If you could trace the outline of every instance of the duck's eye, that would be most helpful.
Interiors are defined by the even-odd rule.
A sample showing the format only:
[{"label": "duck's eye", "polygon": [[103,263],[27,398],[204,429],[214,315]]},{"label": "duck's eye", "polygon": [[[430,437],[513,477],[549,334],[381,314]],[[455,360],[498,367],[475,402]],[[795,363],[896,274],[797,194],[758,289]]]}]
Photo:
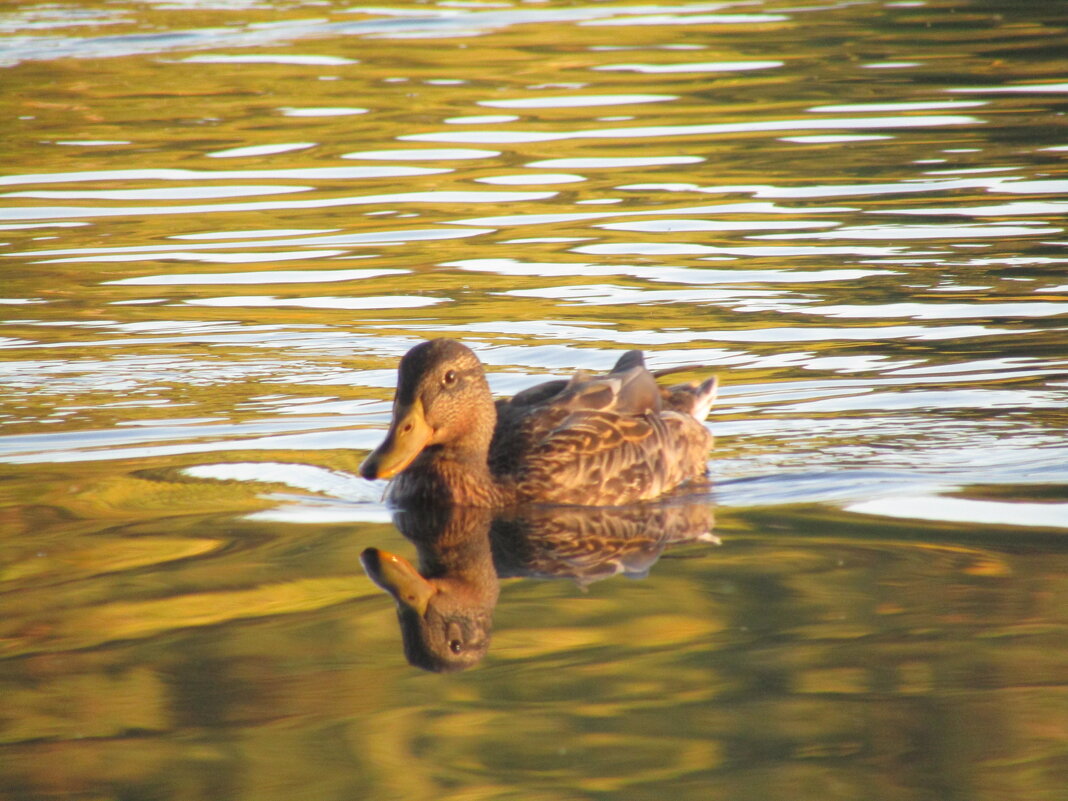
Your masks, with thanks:
[{"label": "duck's eye", "polygon": [[457,377],[455,370],[448,370],[443,377],[443,385],[449,386],[455,384]]},{"label": "duck's eye", "polygon": [[449,642],[449,647],[453,654],[458,654],[462,652],[463,646],[462,641],[454,639]]}]

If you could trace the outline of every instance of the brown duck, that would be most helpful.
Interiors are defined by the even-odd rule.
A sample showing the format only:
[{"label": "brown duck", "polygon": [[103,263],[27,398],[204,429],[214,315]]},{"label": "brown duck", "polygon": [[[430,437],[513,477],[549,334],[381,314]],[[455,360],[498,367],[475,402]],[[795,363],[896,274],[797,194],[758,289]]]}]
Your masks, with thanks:
[{"label": "brown duck", "polygon": [[494,402],[480,361],[469,348],[452,339],[436,339],[414,346],[400,361],[392,421],[385,439],[359,467],[362,477],[393,479],[386,498],[395,505],[439,503],[495,508],[531,503],[607,506],[650,500],[705,475],[713,437],[702,423],[715,397],[717,379],[662,388],[655,381],[658,376],[688,368],[650,373],[639,350],[626,352],[608,375],[595,376],[579,372],[572,379],[552,381],[524,390],[511,399]]}]

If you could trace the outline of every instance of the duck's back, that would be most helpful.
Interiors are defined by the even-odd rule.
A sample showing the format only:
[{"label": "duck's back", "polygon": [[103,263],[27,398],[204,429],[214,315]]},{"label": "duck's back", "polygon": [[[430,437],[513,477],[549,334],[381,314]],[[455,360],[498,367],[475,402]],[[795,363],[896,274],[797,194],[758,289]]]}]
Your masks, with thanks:
[{"label": "duck's back", "polygon": [[[703,477],[713,437],[695,416],[663,405],[666,393],[657,386],[654,376],[645,368],[639,351],[627,352],[609,375],[593,377],[579,374],[569,381],[555,381],[525,390],[510,401],[498,402],[498,421],[489,457],[490,468],[497,482],[519,503],[534,502],[586,505],[620,505],[655,498],[688,480]],[[714,393],[714,383],[700,386]],[[671,391],[685,392],[687,388],[677,387]]]}]

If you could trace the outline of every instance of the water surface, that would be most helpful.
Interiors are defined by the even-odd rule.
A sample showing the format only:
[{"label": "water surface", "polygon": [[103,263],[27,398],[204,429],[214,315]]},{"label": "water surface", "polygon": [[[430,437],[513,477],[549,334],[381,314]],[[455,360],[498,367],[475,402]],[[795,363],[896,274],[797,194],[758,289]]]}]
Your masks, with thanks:
[{"label": "water surface", "polygon": [[[0,9],[4,166],[0,173],[0,685],[0,789],[13,798],[642,798],[1059,799],[1068,780],[1068,414],[1068,328],[1067,16],[1061,4],[1037,2],[416,3],[383,7],[294,2],[179,2],[13,5]],[[414,560],[417,553],[356,467],[387,425],[397,358],[420,339],[455,336],[478,351],[500,395],[576,369],[605,370],[625,349],[644,348],[653,367],[703,364],[722,379],[710,492],[582,559],[540,528],[477,526],[500,575],[488,652],[469,671],[433,675],[407,665],[392,603],[367,577],[358,558],[370,546]]]}]

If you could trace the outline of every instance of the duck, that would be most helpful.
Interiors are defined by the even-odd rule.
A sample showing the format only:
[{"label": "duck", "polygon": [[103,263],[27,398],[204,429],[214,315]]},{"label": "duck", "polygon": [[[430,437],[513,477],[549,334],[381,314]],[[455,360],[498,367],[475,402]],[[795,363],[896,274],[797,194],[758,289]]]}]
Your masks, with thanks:
[{"label": "duck", "polygon": [[718,383],[715,376],[700,382],[663,387],[655,379],[693,366],[650,372],[640,350],[626,351],[607,374],[595,375],[580,370],[568,379],[556,379],[523,390],[510,399],[494,400],[481,361],[469,347],[451,338],[439,338],[418,343],[400,359],[392,417],[385,439],[360,465],[359,474],[368,480],[390,479],[385,498],[394,507],[431,504],[456,505],[497,509],[534,503],[585,506],[619,506],[656,499],[687,483],[704,479],[714,438],[703,422],[715,399]]}]

